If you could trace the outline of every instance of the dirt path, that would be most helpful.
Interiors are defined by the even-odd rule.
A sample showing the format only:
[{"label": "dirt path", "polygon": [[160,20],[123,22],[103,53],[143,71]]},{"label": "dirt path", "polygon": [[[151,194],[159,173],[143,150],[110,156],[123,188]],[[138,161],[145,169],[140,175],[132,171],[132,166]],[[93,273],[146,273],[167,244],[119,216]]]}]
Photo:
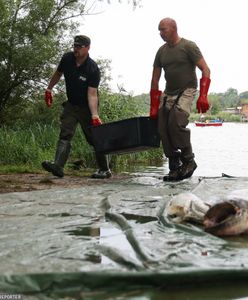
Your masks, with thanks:
[{"label": "dirt path", "polygon": [[109,179],[100,180],[92,179],[88,177],[67,175],[63,178],[57,178],[51,175],[40,174],[30,173],[26,173],[22,174],[0,174],[0,194],[4,193],[19,192],[57,188],[72,188],[81,187],[86,185],[105,184],[112,183],[129,177],[129,175],[122,174],[118,175],[114,175]]}]

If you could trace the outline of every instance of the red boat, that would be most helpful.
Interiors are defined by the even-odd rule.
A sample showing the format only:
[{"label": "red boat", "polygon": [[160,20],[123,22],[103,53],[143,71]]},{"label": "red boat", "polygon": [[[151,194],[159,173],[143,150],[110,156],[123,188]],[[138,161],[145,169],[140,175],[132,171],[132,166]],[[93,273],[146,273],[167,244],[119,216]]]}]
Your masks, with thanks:
[{"label": "red boat", "polygon": [[195,121],[195,125],[200,127],[213,126],[222,126],[222,122],[223,123],[221,120],[215,119],[217,120],[213,120],[199,121]]}]

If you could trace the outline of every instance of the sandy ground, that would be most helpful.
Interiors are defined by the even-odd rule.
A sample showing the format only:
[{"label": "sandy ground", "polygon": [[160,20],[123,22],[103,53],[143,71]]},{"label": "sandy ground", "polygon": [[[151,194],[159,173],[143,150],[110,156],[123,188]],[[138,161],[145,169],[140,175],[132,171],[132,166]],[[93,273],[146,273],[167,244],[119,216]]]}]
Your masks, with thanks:
[{"label": "sandy ground", "polygon": [[119,180],[124,179],[131,176],[123,174],[117,175],[113,175],[111,178],[102,180],[98,179],[92,179],[88,177],[84,176],[79,176],[67,175],[63,178],[58,178],[53,176],[49,174],[43,174],[25,173],[23,174],[0,174],[0,193],[22,192],[26,191],[39,190],[51,189],[56,188],[73,188],[80,187],[88,185],[101,184],[105,184],[112,183]]}]

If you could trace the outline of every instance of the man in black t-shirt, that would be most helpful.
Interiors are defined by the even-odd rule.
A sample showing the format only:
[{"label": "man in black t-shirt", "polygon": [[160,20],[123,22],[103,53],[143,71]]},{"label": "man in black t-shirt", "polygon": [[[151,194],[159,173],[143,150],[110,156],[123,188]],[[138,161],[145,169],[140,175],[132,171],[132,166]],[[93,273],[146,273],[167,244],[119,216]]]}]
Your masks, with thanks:
[{"label": "man in black t-shirt", "polygon": [[[71,141],[74,135],[77,125],[80,124],[88,143],[92,145],[92,138],[88,128],[90,125],[97,126],[102,124],[98,114],[98,88],[100,81],[100,71],[95,61],[89,57],[90,39],[89,37],[83,35],[79,35],[74,38],[73,52],[69,52],[64,54],[55,72],[52,77],[45,93],[45,102],[49,108],[52,104],[53,99],[51,91],[60,79],[62,75],[64,75],[66,87],[66,92],[68,101],[63,104],[64,108],[61,117],[60,133],[54,162],[46,161],[42,162],[42,167],[47,171],[58,177],[63,177],[64,173],[63,168],[69,156],[71,145]],[[96,152],[96,160],[99,167],[98,171],[92,175],[92,178],[102,179],[111,177],[111,173],[109,169],[107,158],[103,154]]]}]

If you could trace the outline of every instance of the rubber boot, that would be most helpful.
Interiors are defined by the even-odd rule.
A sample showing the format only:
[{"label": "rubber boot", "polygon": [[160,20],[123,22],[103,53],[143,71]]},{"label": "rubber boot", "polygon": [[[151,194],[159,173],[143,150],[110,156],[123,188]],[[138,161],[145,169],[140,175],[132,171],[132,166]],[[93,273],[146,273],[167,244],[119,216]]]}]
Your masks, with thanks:
[{"label": "rubber boot", "polygon": [[180,157],[181,156],[181,152],[176,150],[173,156],[168,158],[169,160],[169,168],[170,170],[168,174],[163,177],[163,181],[176,181],[181,180],[181,170],[180,168],[182,164]]},{"label": "rubber boot", "polygon": [[192,160],[184,161],[182,166],[181,169],[181,179],[185,179],[190,177],[192,176],[194,172],[197,167],[197,165],[194,159],[195,158],[190,159]]},{"label": "rubber boot", "polygon": [[96,153],[96,158],[97,164],[99,168],[100,169],[93,174],[92,174],[91,178],[98,179],[103,179],[110,178],[112,175],[111,170],[110,172],[109,166],[108,157],[101,153],[97,152]]},{"label": "rubber boot", "polygon": [[197,167],[197,165],[194,159],[194,154],[192,151],[192,146],[190,145],[189,147],[182,149],[181,156],[182,164],[183,162],[181,169],[181,179],[185,179],[191,177]]},{"label": "rubber boot", "polygon": [[46,161],[42,162],[42,166],[46,171],[51,172],[54,176],[61,177],[61,179],[64,175],[63,169],[66,162],[69,156],[71,146],[69,141],[65,140],[59,140],[57,144],[57,147],[55,156],[55,160],[54,162]]}]

